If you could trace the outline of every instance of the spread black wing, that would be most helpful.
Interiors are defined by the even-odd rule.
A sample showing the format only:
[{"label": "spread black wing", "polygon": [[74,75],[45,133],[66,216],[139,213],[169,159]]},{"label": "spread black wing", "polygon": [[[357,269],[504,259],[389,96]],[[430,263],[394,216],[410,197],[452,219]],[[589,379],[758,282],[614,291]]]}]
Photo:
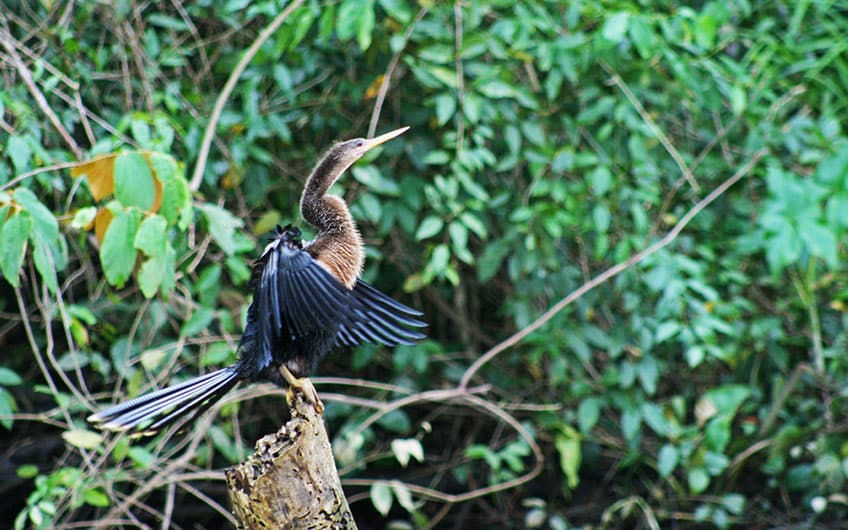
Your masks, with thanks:
[{"label": "spread black wing", "polygon": [[291,343],[321,335],[331,337],[333,345],[351,346],[368,342],[389,345],[412,344],[426,336],[415,329],[425,327],[425,323],[414,319],[422,314],[390,298],[364,281],[358,280],[353,289],[348,289],[296,242],[282,237],[270,243],[257,264],[257,275],[254,280],[254,315],[261,349],[270,356],[276,342]]},{"label": "spread black wing", "polygon": [[422,315],[422,313],[390,298],[366,282],[358,279],[350,295],[356,300],[355,309],[358,319],[342,322],[337,337],[337,344],[350,346],[366,342],[381,343],[390,346],[413,344],[426,336],[414,328],[425,328],[425,323],[414,318]]}]

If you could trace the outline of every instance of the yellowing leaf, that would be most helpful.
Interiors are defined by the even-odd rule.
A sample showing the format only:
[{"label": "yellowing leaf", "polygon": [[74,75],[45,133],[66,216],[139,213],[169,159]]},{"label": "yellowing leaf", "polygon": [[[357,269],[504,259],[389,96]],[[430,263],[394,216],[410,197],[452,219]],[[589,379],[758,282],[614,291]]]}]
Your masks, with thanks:
[{"label": "yellowing leaf", "polygon": [[112,212],[107,208],[100,208],[96,215],[94,224],[96,239],[97,237],[98,242],[102,243],[107,229],[114,216]]},{"label": "yellowing leaf", "polygon": [[93,198],[98,201],[112,194],[114,190],[114,162],[117,154],[100,155],[89,161],[80,164],[70,169],[72,177],[77,177],[81,175],[85,175],[91,191]]},{"label": "yellowing leaf", "polygon": [[62,433],[62,437],[66,442],[75,447],[86,449],[94,449],[100,446],[103,440],[103,436],[95,432],[83,429],[72,429]]},{"label": "yellowing leaf", "polygon": [[263,214],[254,224],[253,233],[257,235],[265,234],[271,231],[275,226],[279,224],[282,217],[279,211],[275,209],[272,209]]},{"label": "yellowing leaf", "polygon": [[376,98],[378,94],[384,78],[384,75],[381,74],[372,82],[366,90],[364,95],[365,99],[371,99]]}]

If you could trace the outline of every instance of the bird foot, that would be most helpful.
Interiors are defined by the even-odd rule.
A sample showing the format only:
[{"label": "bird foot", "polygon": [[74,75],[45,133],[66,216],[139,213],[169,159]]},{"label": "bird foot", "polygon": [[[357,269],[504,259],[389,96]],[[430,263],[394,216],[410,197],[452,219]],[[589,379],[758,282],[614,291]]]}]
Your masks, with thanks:
[{"label": "bird foot", "polygon": [[281,365],[280,370],[281,375],[285,379],[289,386],[287,397],[291,404],[294,395],[288,392],[292,393],[296,390],[300,392],[308,402],[312,403],[319,414],[323,414],[324,406],[318,395],[317,391],[311,381],[307,377],[299,378],[295,377],[287,367]]}]

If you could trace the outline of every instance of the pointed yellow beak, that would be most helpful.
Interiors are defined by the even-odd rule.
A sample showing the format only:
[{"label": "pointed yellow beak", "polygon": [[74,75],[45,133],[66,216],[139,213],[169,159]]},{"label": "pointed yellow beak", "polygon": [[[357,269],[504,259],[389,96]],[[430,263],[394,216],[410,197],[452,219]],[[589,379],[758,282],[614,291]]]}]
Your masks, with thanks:
[{"label": "pointed yellow beak", "polygon": [[365,144],[362,149],[363,153],[396,137],[406,132],[411,127],[407,126],[389,132],[381,135],[374,138],[365,140]]}]

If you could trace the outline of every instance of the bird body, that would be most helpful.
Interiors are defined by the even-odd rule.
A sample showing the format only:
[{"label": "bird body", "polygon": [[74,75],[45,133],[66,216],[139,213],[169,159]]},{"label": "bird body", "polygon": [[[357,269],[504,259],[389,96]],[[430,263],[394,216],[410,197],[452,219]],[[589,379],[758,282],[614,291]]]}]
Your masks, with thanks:
[{"label": "bird body", "polygon": [[92,415],[89,420],[108,430],[132,430],[141,434],[152,434],[190,414],[194,416],[209,408],[240,381],[270,381],[282,386],[301,386],[298,379],[312,372],[320,360],[335,347],[348,347],[368,342],[388,345],[413,344],[425,336],[415,328],[425,327],[424,323],[416,319],[421,313],[390,298],[359,278],[364,260],[364,246],[352,216],[343,200],[325,193],[348,167],[370,149],[404,132],[403,128],[370,140],[356,139],[334,145],[316,166],[307,181],[301,199],[301,212],[304,219],[319,231],[313,241],[303,242],[299,229],[291,226],[277,227],[274,236],[254,264],[250,285],[254,297],[248,309],[246,326],[238,347],[239,359],[235,364],[170,387],[150,393]]}]

